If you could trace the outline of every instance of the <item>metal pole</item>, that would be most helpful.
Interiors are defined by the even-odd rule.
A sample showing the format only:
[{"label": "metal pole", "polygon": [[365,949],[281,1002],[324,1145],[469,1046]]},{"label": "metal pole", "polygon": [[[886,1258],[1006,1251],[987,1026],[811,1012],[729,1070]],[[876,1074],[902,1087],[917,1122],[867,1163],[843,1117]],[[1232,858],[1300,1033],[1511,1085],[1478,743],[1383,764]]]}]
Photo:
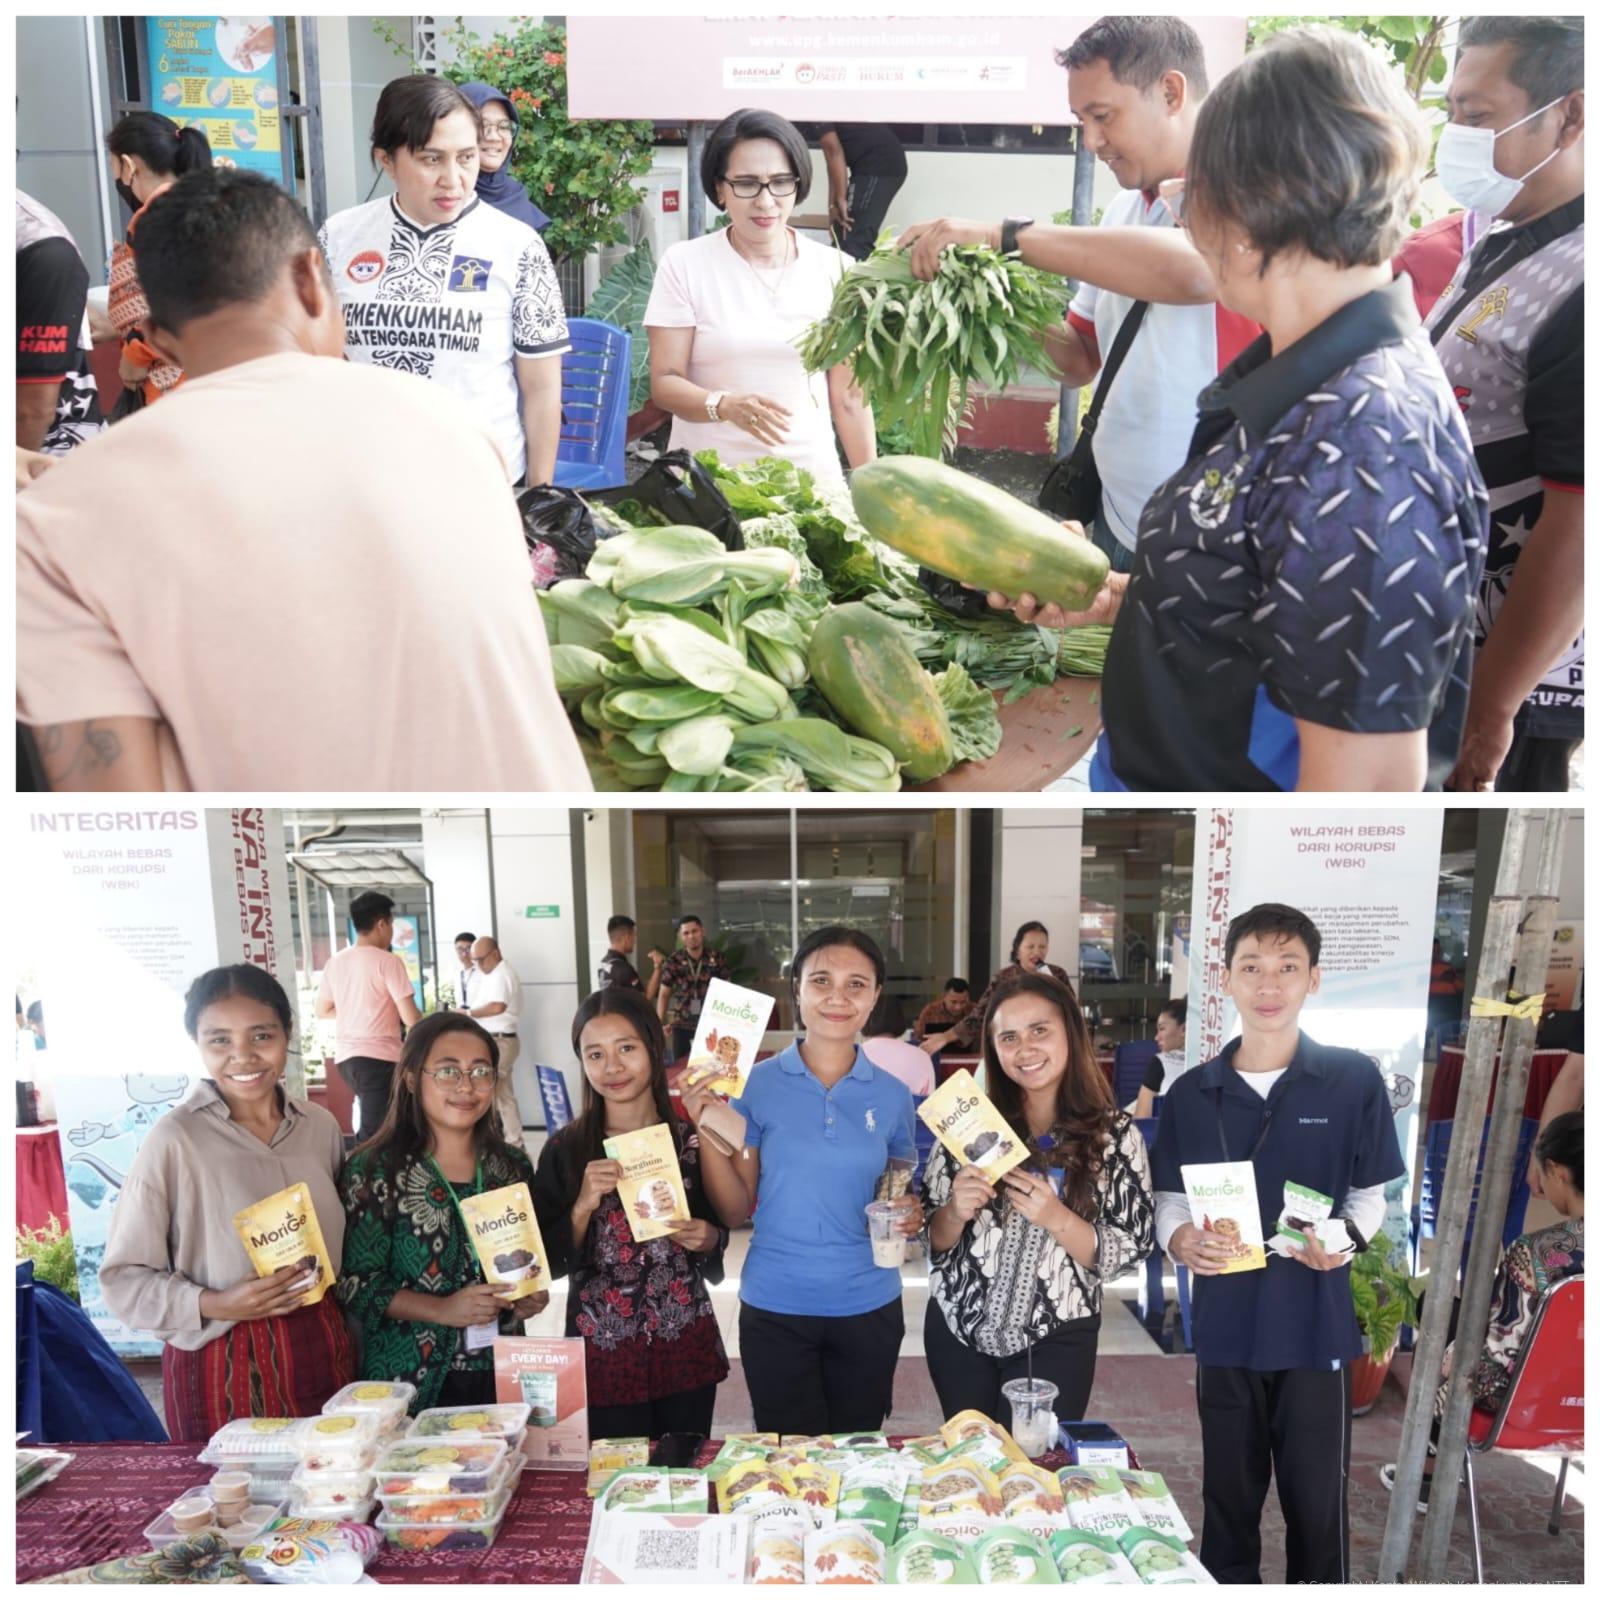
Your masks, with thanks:
[{"label": "metal pole", "polygon": [[[1449,1389],[1441,1425],[1428,1523],[1424,1527],[1421,1545],[1421,1582],[1444,1583],[1473,1397],[1469,1382],[1483,1351],[1492,1289],[1511,1188],[1524,1174],[1514,1169],[1538,1018],[1512,1017],[1506,1021],[1493,1111],[1485,1147],[1483,1176],[1465,1276]],[[1553,808],[1545,816],[1533,893],[1528,898],[1514,966],[1518,994],[1542,997],[1550,952],[1566,824],[1566,811]],[[1458,1115],[1456,1143],[1475,1156],[1477,1122],[1463,1126]]]},{"label": "metal pole", "polygon": [[[1433,1291],[1427,1294],[1413,1361],[1394,1484],[1380,1554],[1378,1582],[1400,1582],[1406,1574],[1435,1396],[1440,1382],[1457,1270],[1459,1264],[1478,1153],[1476,1139],[1469,1133],[1453,1140],[1447,1165],[1430,1268]],[[1508,814],[1493,897],[1489,909],[1474,996],[1495,1001],[1504,999],[1522,906],[1519,888],[1528,814],[1515,809]],[[1470,1022],[1455,1119],[1456,1127],[1471,1130],[1483,1125],[1500,1026],[1496,1018],[1477,1015]],[[1430,1516],[1438,1515],[1430,1500]]]},{"label": "metal pole", "polygon": [[[1073,226],[1090,226],[1093,217],[1094,158],[1084,144],[1081,125],[1075,132],[1075,156],[1072,213]],[[1056,455],[1058,459],[1065,458],[1074,446],[1078,433],[1079,387],[1062,384],[1059,394],[1059,419]],[[1077,280],[1071,280],[1074,291],[1080,286]]]},{"label": "metal pole", "polygon": [[323,117],[320,74],[320,48],[317,19],[313,16],[302,16],[299,21],[299,38],[301,54],[301,78],[306,130],[305,151],[306,175],[310,197],[310,219],[315,228],[327,219],[327,203]]},{"label": "metal pole", "polygon": [[699,180],[700,169],[705,147],[707,126],[704,121],[690,121],[687,130],[687,163],[686,188],[688,200],[687,211],[687,233],[689,238],[697,238],[705,232],[706,199]]}]

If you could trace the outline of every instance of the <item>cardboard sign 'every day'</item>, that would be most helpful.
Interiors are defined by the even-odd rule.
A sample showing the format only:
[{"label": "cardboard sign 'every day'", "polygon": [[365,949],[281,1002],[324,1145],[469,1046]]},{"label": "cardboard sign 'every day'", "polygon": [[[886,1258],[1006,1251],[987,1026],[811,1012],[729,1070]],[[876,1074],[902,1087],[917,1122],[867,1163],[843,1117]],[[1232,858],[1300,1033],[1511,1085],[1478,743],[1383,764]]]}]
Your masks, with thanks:
[{"label": "cardboard sign 'every day'", "polygon": [[958,1070],[919,1107],[918,1114],[962,1166],[979,1166],[987,1178],[994,1182],[1028,1158],[1028,1148],[979,1087],[969,1071]]},{"label": "cardboard sign 'every day'", "polygon": [[691,1220],[672,1132],[665,1124],[658,1124],[604,1140],[605,1155],[621,1164],[624,1171],[617,1190],[635,1240],[641,1242],[670,1235],[674,1223]]},{"label": "cardboard sign 'every day'", "polygon": [[531,1464],[552,1469],[581,1471],[587,1468],[589,1444],[584,1340],[578,1338],[501,1337],[493,1345],[496,1399],[503,1402],[525,1402],[530,1406],[529,1424],[523,1443],[523,1454]]},{"label": "cardboard sign 'every day'", "polygon": [[757,1055],[775,1003],[771,996],[713,977],[709,985],[689,1055],[683,1084],[685,1088],[703,1085],[729,1097],[740,1095]]}]

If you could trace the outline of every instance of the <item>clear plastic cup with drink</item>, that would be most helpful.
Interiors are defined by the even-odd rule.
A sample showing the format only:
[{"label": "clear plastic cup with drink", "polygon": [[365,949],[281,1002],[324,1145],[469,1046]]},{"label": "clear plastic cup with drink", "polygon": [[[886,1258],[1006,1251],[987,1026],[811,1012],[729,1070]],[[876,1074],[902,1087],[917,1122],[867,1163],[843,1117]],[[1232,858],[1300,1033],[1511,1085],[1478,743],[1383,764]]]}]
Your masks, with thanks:
[{"label": "clear plastic cup with drink", "polygon": [[906,1261],[907,1235],[899,1231],[905,1212],[904,1207],[895,1202],[875,1200],[865,1207],[871,1241],[874,1265],[886,1268],[898,1268]]},{"label": "clear plastic cup with drink", "polygon": [[1019,1449],[1031,1460],[1046,1454],[1053,1444],[1055,1431],[1054,1403],[1059,1392],[1057,1385],[1045,1379],[1024,1377],[1007,1381],[1002,1386],[1002,1393],[1011,1405],[1011,1434]]}]

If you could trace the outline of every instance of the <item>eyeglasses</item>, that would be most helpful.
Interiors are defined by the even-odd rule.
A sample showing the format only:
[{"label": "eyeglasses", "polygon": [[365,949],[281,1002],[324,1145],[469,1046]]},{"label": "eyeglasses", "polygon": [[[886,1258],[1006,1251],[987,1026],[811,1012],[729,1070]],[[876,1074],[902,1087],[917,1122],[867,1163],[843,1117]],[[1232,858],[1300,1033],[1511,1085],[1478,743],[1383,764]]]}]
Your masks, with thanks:
[{"label": "eyeglasses", "polygon": [[435,1070],[423,1069],[424,1074],[432,1078],[443,1087],[450,1088],[457,1087],[466,1076],[474,1086],[492,1084],[498,1079],[497,1067],[480,1064],[473,1066],[465,1076],[460,1068],[448,1065]]},{"label": "eyeglasses", "polygon": [[797,193],[798,179],[792,175],[781,175],[770,180],[762,181],[749,176],[725,180],[733,194],[742,199],[754,199],[764,188],[775,198],[787,198]]},{"label": "eyeglasses", "polygon": [[492,136],[511,137],[515,131],[515,125],[505,121],[485,122],[480,125],[481,132],[486,136]]}]

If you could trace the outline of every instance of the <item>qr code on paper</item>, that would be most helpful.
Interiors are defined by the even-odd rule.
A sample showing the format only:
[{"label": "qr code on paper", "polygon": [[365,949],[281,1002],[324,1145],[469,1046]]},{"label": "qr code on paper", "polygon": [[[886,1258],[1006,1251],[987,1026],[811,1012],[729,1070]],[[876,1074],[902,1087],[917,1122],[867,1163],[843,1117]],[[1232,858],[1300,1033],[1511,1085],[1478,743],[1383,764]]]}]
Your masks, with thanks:
[{"label": "qr code on paper", "polygon": [[636,1570],[642,1572],[685,1572],[697,1569],[700,1553],[700,1540],[696,1531],[677,1529],[645,1529],[639,1533],[634,1565]]}]

